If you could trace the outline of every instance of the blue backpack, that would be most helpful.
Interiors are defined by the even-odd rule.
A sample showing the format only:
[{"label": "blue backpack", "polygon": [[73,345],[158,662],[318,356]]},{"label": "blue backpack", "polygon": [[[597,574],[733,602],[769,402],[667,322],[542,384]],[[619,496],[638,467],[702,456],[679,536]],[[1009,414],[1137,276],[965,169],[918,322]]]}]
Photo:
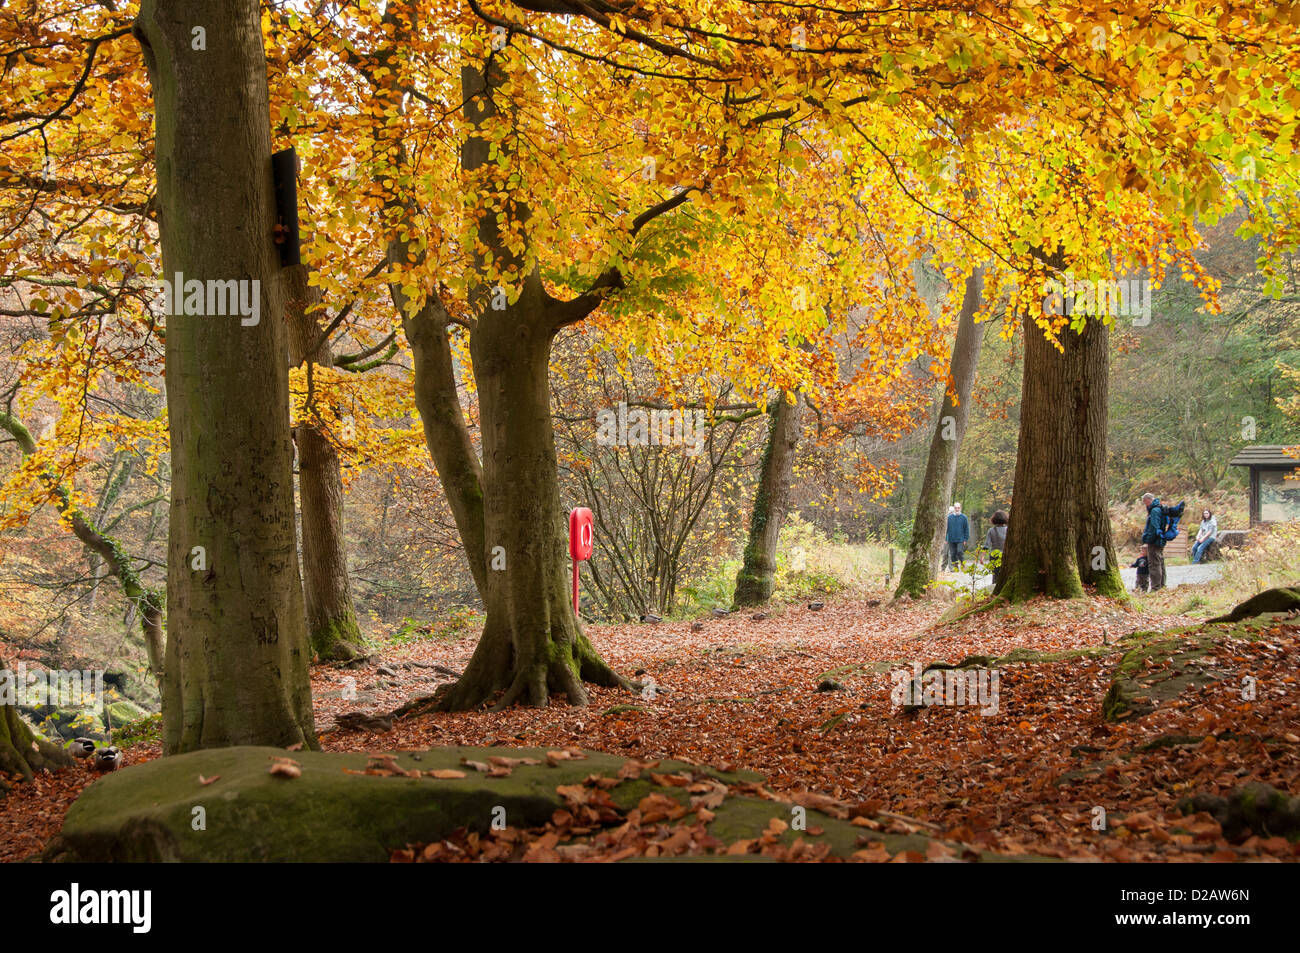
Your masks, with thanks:
[{"label": "blue backpack", "polygon": [[1162,506],[1162,512],[1163,518],[1160,533],[1160,538],[1166,541],[1171,541],[1179,535],[1179,523],[1185,507],[1185,502],[1180,502],[1175,506]]}]

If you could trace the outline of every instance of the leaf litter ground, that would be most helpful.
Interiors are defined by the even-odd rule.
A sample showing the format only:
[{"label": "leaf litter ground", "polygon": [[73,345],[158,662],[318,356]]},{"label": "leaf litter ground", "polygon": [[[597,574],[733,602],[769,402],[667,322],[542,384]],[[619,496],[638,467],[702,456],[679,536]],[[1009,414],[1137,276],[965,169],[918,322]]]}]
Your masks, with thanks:
[{"label": "leaf litter ground", "polygon": [[[443,842],[395,850],[395,861],[598,860],[731,852],[762,853],[779,860],[832,860],[815,826],[796,837],[778,817],[756,837],[730,845],[708,835],[707,824],[726,797],[741,795],[801,804],[865,828],[854,859],[873,861],[962,860],[983,852],[1106,861],[1293,860],[1300,847],[1263,831],[1229,841],[1209,813],[1182,814],[1175,805],[1187,794],[1225,794],[1248,780],[1263,781],[1293,795],[1300,793],[1300,719],[1295,672],[1300,622],[1288,619],[1218,640],[1199,664],[1216,678],[1157,705],[1152,713],[1109,724],[1101,707],[1130,632],[1168,630],[1190,620],[1127,611],[1107,602],[1035,603],[1014,612],[999,608],[941,625],[942,604],[882,606],[843,600],[816,612],[793,606],[757,622],[747,612],[706,619],[697,631],[690,621],[590,627],[593,644],[617,670],[655,682],[654,697],[594,687],[589,706],[412,716],[362,729],[330,729],[346,713],[384,715],[412,697],[429,693],[466,665],[475,640],[430,640],[386,648],[379,659],[359,669],[313,667],[316,719],[326,751],[396,751],[455,745],[543,747],[562,758],[582,748],[626,756],[622,777],[653,776],[657,784],[681,787],[679,800],[652,793],[634,805],[617,805],[608,792],[621,778],[592,777],[562,794],[565,804],[543,828],[483,833],[464,831]],[[1025,661],[999,661],[998,711],[983,715],[977,706],[929,706],[907,713],[893,703],[897,668],[1014,653]],[[18,786],[0,807],[0,859],[17,860],[40,849],[90,775],[79,767]],[[762,774],[766,782],[724,785],[702,773],[658,774],[655,765],[666,759]],[[879,833],[930,835],[929,848],[889,851]],[[136,746],[128,753],[132,763],[160,756],[156,746]],[[1241,698],[1244,677],[1258,687],[1253,701]],[[510,764],[466,766],[508,774]]]}]

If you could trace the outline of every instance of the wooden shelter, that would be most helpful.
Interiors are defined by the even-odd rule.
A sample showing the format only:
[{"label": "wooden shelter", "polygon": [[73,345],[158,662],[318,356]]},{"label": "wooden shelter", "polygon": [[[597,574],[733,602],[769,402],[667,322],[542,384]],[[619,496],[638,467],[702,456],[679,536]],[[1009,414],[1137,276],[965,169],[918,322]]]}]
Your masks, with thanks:
[{"label": "wooden shelter", "polygon": [[1300,458],[1286,454],[1283,445],[1252,445],[1244,448],[1230,461],[1230,465],[1247,467],[1249,471],[1249,509],[1251,526],[1263,523],[1285,522],[1300,519]]}]

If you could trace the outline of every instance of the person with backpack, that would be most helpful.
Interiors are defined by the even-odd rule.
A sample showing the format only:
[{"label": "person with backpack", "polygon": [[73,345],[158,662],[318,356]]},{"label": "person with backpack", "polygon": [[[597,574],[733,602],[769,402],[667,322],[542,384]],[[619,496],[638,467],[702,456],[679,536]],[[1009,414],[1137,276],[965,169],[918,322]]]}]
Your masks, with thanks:
[{"label": "person with backpack", "polygon": [[1178,537],[1178,524],[1184,510],[1185,503],[1168,506],[1163,505],[1159,499],[1149,492],[1142,496],[1142,501],[1147,508],[1148,516],[1141,539],[1148,547],[1149,572],[1152,592],[1165,587],[1166,579],[1164,552],[1165,543]]},{"label": "person with backpack", "polygon": [[952,512],[947,518],[946,539],[951,564],[954,571],[962,566],[964,558],[964,550],[970,537],[970,527],[968,518],[962,513],[962,503],[953,503]]},{"label": "person with backpack", "polygon": [[1206,551],[1215,540],[1217,535],[1217,520],[1209,509],[1203,509],[1202,519],[1195,542],[1192,548],[1192,563],[1200,563]]},{"label": "person with backpack", "polygon": [[991,552],[995,551],[999,553],[999,561],[992,571],[992,584],[996,587],[999,579],[1001,566],[1000,561],[1001,554],[1004,553],[1007,534],[1008,516],[1005,511],[999,510],[994,513],[991,518],[991,524],[984,541],[984,548]]},{"label": "person with backpack", "polygon": [[1135,590],[1144,592],[1149,590],[1150,579],[1149,572],[1148,544],[1143,544],[1140,548],[1140,554],[1130,568],[1136,568]]},{"label": "person with backpack", "polygon": [[1164,587],[1165,579],[1164,547],[1165,541],[1162,535],[1164,525],[1163,508],[1159,499],[1149,492],[1142,496],[1142,501],[1147,510],[1148,515],[1141,539],[1147,548],[1148,570],[1150,581],[1150,591],[1156,591]]}]

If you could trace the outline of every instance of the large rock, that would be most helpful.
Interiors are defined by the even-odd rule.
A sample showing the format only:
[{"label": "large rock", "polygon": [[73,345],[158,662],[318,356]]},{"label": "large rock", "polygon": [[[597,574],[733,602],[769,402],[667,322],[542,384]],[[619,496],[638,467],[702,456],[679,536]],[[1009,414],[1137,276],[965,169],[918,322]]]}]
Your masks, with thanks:
[{"label": "large rock", "polygon": [[1149,714],[1163,702],[1175,698],[1185,690],[1219,680],[1220,675],[1202,661],[1214,643],[1213,636],[1185,630],[1173,630],[1179,633],[1176,637],[1142,640],[1141,634],[1133,637],[1141,641],[1122,656],[1102,705],[1104,717],[1111,722]]},{"label": "large rock", "polygon": [[1238,842],[1253,834],[1263,837],[1282,836],[1294,841],[1300,838],[1300,797],[1293,797],[1265,783],[1251,781],[1223,796],[1202,793],[1181,799],[1177,807],[1186,814],[1202,811],[1208,812],[1221,824],[1225,838],[1231,842]]},{"label": "large rock", "polygon": [[81,736],[90,737],[96,740],[105,740],[107,736],[99,713],[88,709],[59,708],[53,705],[36,705],[34,706],[20,706],[20,710],[46,739],[58,743],[65,742]]},{"label": "large rock", "polygon": [[148,710],[114,691],[109,691],[103,705],[104,723],[116,729],[150,715]]},{"label": "large rock", "polygon": [[1212,623],[1233,622],[1269,613],[1291,612],[1300,609],[1300,588],[1277,588],[1265,590],[1237,605],[1230,613],[1208,620]]},{"label": "large rock", "polygon": [[[85,861],[387,861],[393,848],[439,840],[462,826],[485,833],[491,824],[494,808],[504,808],[507,824],[526,827],[544,824],[563,803],[556,786],[580,784],[592,773],[616,773],[625,759],[595,753],[582,760],[560,761],[557,766],[517,766],[509,777],[491,778],[461,764],[463,758],[482,762],[494,754],[545,759],[544,749],[449,748],[394,755],[396,765],[406,771],[461,770],[467,776],[458,779],[365,775],[371,755],[327,752],[288,752],[277,748],[237,747],[199,751],[155,760],[110,774],[90,785],[69,809],[60,837],[49,846],[48,858]],[[291,778],[268,773],[279,757],[298,761],[302,776]],[[661,770],[693,769],[665,762]]]},{"label": "large rock", "polygon": [[[460,770],[462,778],[363,774],[375,755],[326,752],[287,752],[277,748],[239,747],[207,750],[163,758],[109,774],[89,786],[69,809],[61,833],[46,847],[45,860],[88,861],[305,861],[388,862],[394,849],[441,841],[463,828],[485,834],[501,811],[511,829],[545,825],[566,802],[556,787],[581,786],[591,774],[614,779],[627,759],[596,753],[550,765],[517,765],[510,776],[493,778],[462,764],[463,759],[485,762],[492,756],[546,758],[542,749],[448,748],[387,756],[402,771]],[[775,821],[790,822],[794,810],[789,803],[733,794],[718,806],[708,833],[729,843],[762,835]],[[808,808],[807,827],[835,854],[844,858],[859,848],[864,828]],[[610,788],[609,797],[626,811],[654,792],[687,803],[686,787],[660,784],[646,774]],[[891,854],[906,850],[924,857],[932,839],[922,834],[870,833]],[[728,775],[692,765],[664,760],[653,771],[713,777],[727,783],[755,782],[759,777],[746,773]],[[285,757],[298,762],[300,777],[270,774],[271,767]],[[964,852],[969,859],[1008,859],[986,852]],[[756,855],[706,859],[759,860]],[[787,829],[782,842],[804,836]]]}]

